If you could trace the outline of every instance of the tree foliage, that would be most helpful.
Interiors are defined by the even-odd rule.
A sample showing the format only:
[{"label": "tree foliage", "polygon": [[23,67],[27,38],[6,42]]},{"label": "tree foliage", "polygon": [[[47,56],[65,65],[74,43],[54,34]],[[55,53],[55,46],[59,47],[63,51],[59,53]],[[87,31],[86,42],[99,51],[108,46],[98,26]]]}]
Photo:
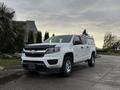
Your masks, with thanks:
[{"label": "tree foliage", "polygon": [[115,50],[117,50],[119,48],[120,50],[120,40],[118,40],[113,44],[112,48]]},{"label": "tree foliage", "polygon": [[40,32],[37,32],[37,43],[42,43],[42,32],[38,31]]},{"label": "tree foliage", "polygon": [[116,36],[115,36],[111,33],[106,33],[104,37],[104,42],[103,49],[112,49],[113,46],[116,40]]},{"label": "tree foliage", "polygon": [[16,35],[16,31],[13,30],[12,20],[14,16],[15,12],[15,11],[7,7],[4,3],[0,3],[0,52],[5,53],[10,53],[13,46],[14,40],[15,42]]},{"label": "tree foliage", "polygon": [[24,46],[24,41],[25,31],[22,24],[18,24],[15,22],[13,22],[13,28],[17,33],[17,37],[15,39],[14,46],[13,50],[14,48],[15,52],[21,52]]},{"label": "tree foliage", "polygon": [[44,41],[49,38],[49,32],[45,32],[44,39]]},{"label": "tree foliage", "polygon": [[55,35],[53,32],[52,36],[54,37]]},{"label": "tree foliage", "polygon": [[33,32],[31,31],[29,31],[28,38],[28,43],[26,44],[30,44],[34,43],[34,39]]}]

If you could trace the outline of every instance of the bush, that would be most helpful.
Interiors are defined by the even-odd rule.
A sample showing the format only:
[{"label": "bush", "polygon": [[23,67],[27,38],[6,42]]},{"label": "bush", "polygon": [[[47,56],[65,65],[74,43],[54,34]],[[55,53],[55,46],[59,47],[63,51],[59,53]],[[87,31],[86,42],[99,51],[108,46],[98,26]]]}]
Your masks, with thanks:
[{"label": "bush", "polygon": [[6,53],[7,54],[3,53],[0,53],[0,58],[3,59],[20,59],[21,55],[20,53],[16,53],[12,54]]},{"label": "bush", "polygon": [[17,36],[14,43],[15,48],[15,52],[22,52],[22,50],[24,46],[24,34],[25,36],[24,30],[22,30],[16,29],[18,33],[17,32]]},{"label": "bush", "polygon": [[34,43],[34,39],[33,32],[31,31],[29,31],[28,38],[28,43],[26,44],[30,44]]},{"label": "bush", "polygon": [[98,55],[99,54],[112,55],[120,55],[120,51],[113,50],[101,49],[102,50],[97,50]]},{"label": "bush", "polygon": [[37,32],[37,43],[42,43],[42,32]]},{"label": "bush", "polygon": [[44,39],[44,41],[49,38],[49,32],[45,32]]}]

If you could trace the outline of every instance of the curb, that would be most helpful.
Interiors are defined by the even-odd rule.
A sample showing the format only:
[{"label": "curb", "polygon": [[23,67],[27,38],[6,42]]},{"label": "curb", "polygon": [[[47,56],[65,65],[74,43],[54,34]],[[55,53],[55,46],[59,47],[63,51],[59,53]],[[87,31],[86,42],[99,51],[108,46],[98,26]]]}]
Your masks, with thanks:
[{"label": "curb", "polygon": [[[7,69],[6,71],[1,71],[0,73],[4,73],[5,74],[1,77],[0,78],[0,84],[4,84],[8,82],[16,79],[22,76],[23,74],[23,70],[17,70],[13,71],[15,70],[11,71],[13,70],[9,71],[10,72],[9,74]],[[7,74],[6,75],[6,73],[7,73]]]}]

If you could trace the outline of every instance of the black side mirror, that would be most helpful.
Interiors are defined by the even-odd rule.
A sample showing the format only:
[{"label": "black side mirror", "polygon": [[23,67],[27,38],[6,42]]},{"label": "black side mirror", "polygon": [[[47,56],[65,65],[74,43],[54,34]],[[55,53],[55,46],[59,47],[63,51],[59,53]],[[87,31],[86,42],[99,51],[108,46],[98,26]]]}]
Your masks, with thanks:
[{"label": "black side mirror", "polygon": [[79,45],[80,43],[80,41],[73,41],[73,45]]}]

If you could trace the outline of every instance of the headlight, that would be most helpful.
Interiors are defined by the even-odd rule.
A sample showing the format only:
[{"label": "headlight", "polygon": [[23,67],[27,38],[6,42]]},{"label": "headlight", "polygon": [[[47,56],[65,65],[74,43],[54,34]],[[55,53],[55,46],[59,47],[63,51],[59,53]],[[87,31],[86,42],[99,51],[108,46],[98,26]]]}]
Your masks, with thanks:
[{"label": "headlight", "polygon": [[46,52],[48,54],[58,52],[60,51],[60,47],[56,47],[54,48],[48,48]]}]

